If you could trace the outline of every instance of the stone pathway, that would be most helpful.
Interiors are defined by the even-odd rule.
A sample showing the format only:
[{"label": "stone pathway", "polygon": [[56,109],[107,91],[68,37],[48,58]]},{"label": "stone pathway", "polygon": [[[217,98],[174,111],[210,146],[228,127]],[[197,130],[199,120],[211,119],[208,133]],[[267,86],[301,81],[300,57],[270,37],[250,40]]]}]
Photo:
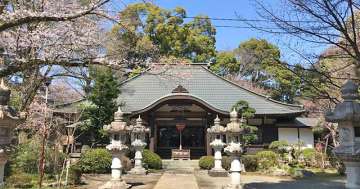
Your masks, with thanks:
[{"label": "stone pathway", "polygon": [[161,177],[157,184],[155,185],[154,189],[199,189],[197,183],[197,182],[193,173],[187,174],[181,174],[169,172],[165,172]]}]

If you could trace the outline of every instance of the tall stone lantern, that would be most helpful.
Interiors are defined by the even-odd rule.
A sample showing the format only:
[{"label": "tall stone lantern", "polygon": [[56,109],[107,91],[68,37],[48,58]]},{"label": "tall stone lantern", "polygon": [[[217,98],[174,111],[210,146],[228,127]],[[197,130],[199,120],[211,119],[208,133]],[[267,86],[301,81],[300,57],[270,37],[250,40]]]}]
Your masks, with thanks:
[{"label": "tall stone lantern", "polygon": [[343,161],[346,167],[347,179],[346,188],[351,189],[360,189],[360,106],[359,101],[358,86],[353,80],[349,80],[341,87],[342,98],[345,100],[341,103],[337,104],[335,108],[332,112],[328,112],[325,117],[326,121],[338,123],[339,139],[339,146],[334,149],[334,153]]},{"label": "tall stone lantern", "polygon": [[136,124],[131,129],[131,144],[135,151],[135,163],[134,168],[131,169],[129,173],[134,174],[146,174],[146,170],[142,165],[142,159],[143,159],[142,155],[143,149],[144,149],[146,145],[145,140],[146,134],[149,133],[149,129],[144,126],[143,126],[141,117],[139,116],[136,120]]},{"label": "tall stone lantern", "polygon": [[227,188],[236,189],[240,189],[242,188],[241,183],[241,174],[242,168],[241,164],[240,157],[243,152],[243,148],[241,142],[241,138],[243,133],[244,135],[244,130],[242,126],[243,120],[243,118],[240,122],[238,118],[238,113],[234,108],[233,110],[230,114],[230,123],[228,123],[225,129],[227,140],[227,146],[224,150],[227,154],[231,156],[232,159],[230,171],[231,183],[227,187]]},{"label": "tall stone lantern", "polygon": [[105,184],[102,188],[105,189],[118,189],[129,188],[130,186],[125,183],[126,182],[121,179],[123,166],[122,167],[121,158],[125,153],[128,149],[126,142],[129,136],[130,131],[130,127],[128,127],[126,123],[123,119],[123,113],[119,106],[118,111],[114,113],[114,121],[110,124],[104,126],[104,130],[109,134],[110,140],[110,144],[105,147],[111,151],[112,156],[111,173],[111,180]]},{"label": "tall stone lantern", "polygon": [[18,116],[14,109],[12,109],[9,105],[10,96],[11,92],[9,88],[5,86],[4,82],[5,81],[1,80],[0,87],[0,186],[4,185],[3,179],[4,177],[4,168],[6,163],[8,159],[6,148],[7,146],[11,144],[13,135],[13,130],[15,129],[16,125],[20,123],[20,122],[24,116],[25,115]]},{"label": "tall stone lantern", "polygon": [[211,127],[207,129],[208,134],[209,132],[211,142],[210,145],[214,150],[214,160],[215,158],[214,167],[209,172],[210,177],[211,176],[227,176],[227,172],[226,170],[222,168],[222,161],[221,163],[222,157],[222,149],[224,148],[225,144],[223,141],[223,136],[225,133],[225,127],[224,127],[220,124],[220,120],[218,115],[214,121],[214,126]]}]

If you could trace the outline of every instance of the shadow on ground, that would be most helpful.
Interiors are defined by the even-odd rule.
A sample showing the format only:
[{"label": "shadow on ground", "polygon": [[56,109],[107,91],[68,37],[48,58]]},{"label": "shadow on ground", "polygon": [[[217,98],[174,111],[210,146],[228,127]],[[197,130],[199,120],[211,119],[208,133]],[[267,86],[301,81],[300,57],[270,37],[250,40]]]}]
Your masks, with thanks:
[{"label": "shadow on ground", "polygon": [[308,178],[310,179],[303,179],[287,181],[269,182],[261,182],[251,183],[245,184],[245,189],[345,189],[345,185],[343,180],[317,179],[313,179]]}]

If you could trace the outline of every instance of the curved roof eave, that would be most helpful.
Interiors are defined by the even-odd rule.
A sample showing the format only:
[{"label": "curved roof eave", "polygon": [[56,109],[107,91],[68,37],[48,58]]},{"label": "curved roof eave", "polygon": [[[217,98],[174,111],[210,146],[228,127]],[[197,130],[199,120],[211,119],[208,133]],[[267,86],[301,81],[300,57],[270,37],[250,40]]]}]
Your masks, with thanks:
[{"label": "curved roof eave", "polygon": [[211,110],[226,115],[230,113],[228,111],[224,111],[217,108],[200,98],[194,95],[192,95],[188,93],[175,93],[173,94],[169,94],[159,98],[156,100],[152,102],[142,109],[131,112],[126,112],[129,114],[137,114],[145,112],[153,108],[159,104],[168,100],[179,99],[186,99],[193,100],[200,103]]}]

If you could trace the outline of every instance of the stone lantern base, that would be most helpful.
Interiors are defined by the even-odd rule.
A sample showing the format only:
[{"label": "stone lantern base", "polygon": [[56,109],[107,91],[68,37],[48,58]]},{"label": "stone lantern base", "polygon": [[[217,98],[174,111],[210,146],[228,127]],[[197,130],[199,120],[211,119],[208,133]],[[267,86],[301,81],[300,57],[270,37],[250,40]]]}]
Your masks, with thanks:
[{"label": "stone lantern base", "polygon": [[111,180],[109,181],[104,185],[101,187],[98,188],[100,189],[127,189],[131,187],[131,185],[127,184],[122,180]]},{"label": "stone lantern base", "polygon": [[216,177],[226,177],[228,176],[228,172],[224,169],[216,170],[218,169],[212,169],[208,171],[209,176]]},{"label": "stone lantern base", "polygon": [[135,167],[133,168],[129,171],[128,172],[129,174],[138,175],[146,175],[147,174],[147,170],[145,168],[141,167]]}]

